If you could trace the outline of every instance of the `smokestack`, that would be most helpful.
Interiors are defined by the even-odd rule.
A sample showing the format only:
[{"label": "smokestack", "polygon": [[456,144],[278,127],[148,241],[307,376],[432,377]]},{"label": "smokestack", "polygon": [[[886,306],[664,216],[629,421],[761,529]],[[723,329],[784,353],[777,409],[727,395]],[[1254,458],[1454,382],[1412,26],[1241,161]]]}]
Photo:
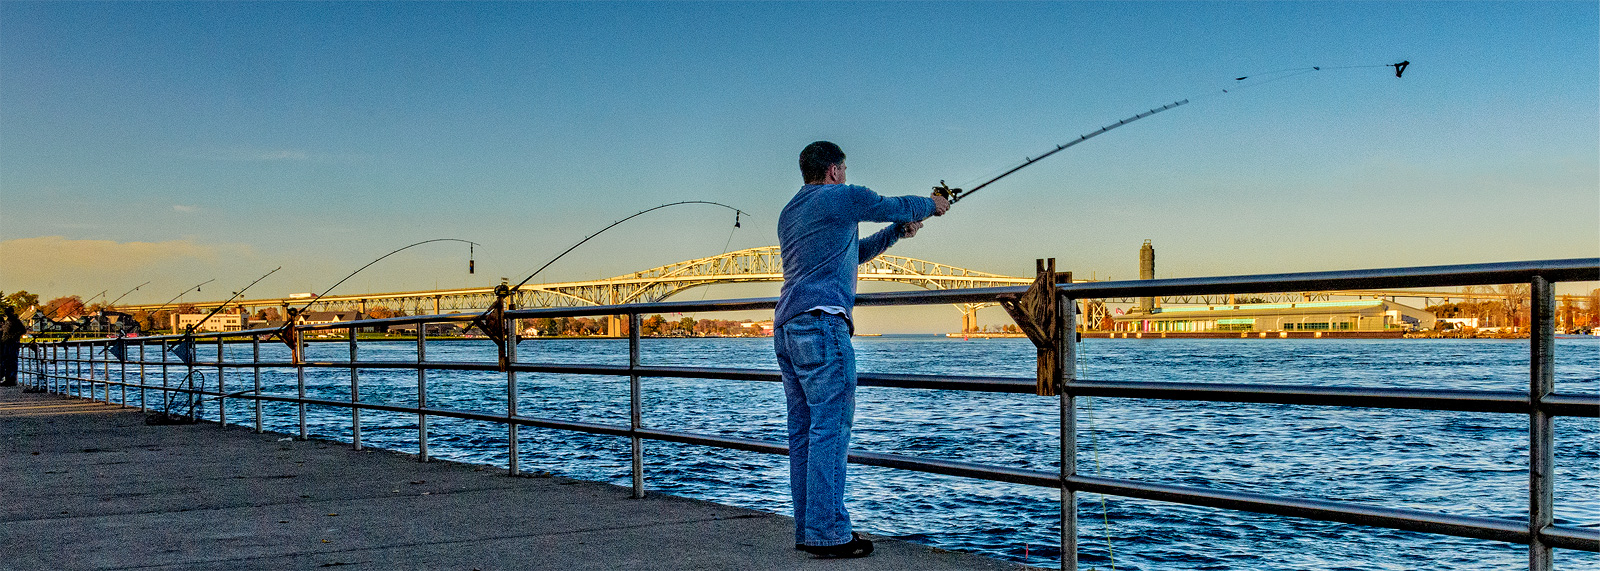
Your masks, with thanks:
[{"label": "smokestack", "polygon": [[[1149,280],[1155,278],[1155,253],[1150,240],[1146,239],[1141,247],[1139,255],[1139,280]],[[1151,312],[1156,308],[1154,297],[1140,297],[1138,304],[1138,308],[1145,312]]]}]

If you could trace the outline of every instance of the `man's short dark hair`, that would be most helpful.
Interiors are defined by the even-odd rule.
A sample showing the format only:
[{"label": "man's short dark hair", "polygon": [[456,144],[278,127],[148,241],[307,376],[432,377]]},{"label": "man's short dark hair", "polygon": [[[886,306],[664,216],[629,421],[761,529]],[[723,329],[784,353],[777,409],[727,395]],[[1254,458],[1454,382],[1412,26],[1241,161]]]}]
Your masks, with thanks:
[{"label": "man's short dark hair", "polygon": [[799,157],[799,164],[805,184],[822,183],[830,167],[845,162],[845,154],[839,146],[827,141],[816,141],[804,148]]}]

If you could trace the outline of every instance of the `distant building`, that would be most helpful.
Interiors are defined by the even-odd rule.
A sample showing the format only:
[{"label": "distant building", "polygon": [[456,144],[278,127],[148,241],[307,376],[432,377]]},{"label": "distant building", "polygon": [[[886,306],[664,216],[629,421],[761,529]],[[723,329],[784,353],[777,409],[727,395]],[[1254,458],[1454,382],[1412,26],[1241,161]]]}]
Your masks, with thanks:
[{"label": "distant building", "polygon": [[741,323],[741,327],[746,335],[757,336],[772,336],[774,333],[774,326],[772,321],[768,320],[759,322],[745,322]]},{"label": "distant building", "polygon": [[313,325],[345,322],[363,319],[361,313],[356,311],[309,311],[300,314],[296,318],[296,325]]},{"label": "distant building", "polygon": [[195,324],[199,324],[195,332],[219,332],[240,331],[244,329],[248,318],[242,313],[219,312],[206,319],[207,313],[181,314],[171,314],[170,321],[173,332],[178,333],[186,331]]},{"label": "distant building", "polygon": [[1225,332],[1368,331],[1434,329],[1437,319],[1432,313],[1381,299],[1360,300],[1172,307],[1157,308],[1152,312],[1134,312],[1113,316],[1114,330],[1124,332]]}]

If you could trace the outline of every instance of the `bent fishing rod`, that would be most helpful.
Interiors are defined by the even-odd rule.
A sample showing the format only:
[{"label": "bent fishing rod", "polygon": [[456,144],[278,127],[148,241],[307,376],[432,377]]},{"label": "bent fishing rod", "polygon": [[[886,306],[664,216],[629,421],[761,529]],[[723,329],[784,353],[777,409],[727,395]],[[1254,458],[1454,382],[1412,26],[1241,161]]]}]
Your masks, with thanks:
[{"label": "bent fishing rod", "polygon": [[481,244],[467,240],[451,238],[438,238],[418,242],[396,249],[367,263],[334,284],[319,294],[313,297],[305,305],[294,312],[297,313],[302,312],[337,287],[360,272],[390,256],[413,247],[435,242],[449,241],[469,244],[469,273],[475,273],[475,247]]},{"label": "bent fishing rod", "polygon": [[138,290],[144,286],[149,284],[152,281],[147,281],[129,290],[112,301],[106,307],[115,307],[117,302],[133,292]]},{"label": "bent fishing rod", "polygon": [[298,336],[294,328],[296,317],[340,285],[360,272],[390,256],[405,250],[428,243],[448,241],[465,243],[469,245],[469,273],[475,273],[475,247],[481,244],[467,240],[452,238],[437,238],[417,242],[394,250],[367,263],[349,274],[319,294],[313,297],[299,308],[287,308],[284,325],[274,334],[291,349],[291,360],[299,363],[300,357],[297,340]]},{"label": "bent fishing rod", "polygon": [[243,295],[243,293],[267,277],[280,270],[281,270],[281,265],[256,279],[242,289],[232,293],[231,297],[221,303],[199,321],[187,327],[183,335],[187,339],[192,338],[192,333],[213,316],[226,308],[227,304],[233,301]]},{"label": "bent fishing rod", "polygon": [[504,327],[505,298],[518,291],[536,276],[569,253],[601,234],[629,220],[650,212],[670,207],[689,204],[702,204],[722,207],[736,212],[734,228],[739,228],[741,216],[751,214],[731,206],[717,202],[692,200],[663,204],[643,210],[611,223],[574,244],[538,268],[514,286],[500,284],[494,288],[495,299],[486,311],[472,319],[471,323],[485,333],[499,348],[499,359],[501,371],[505,370],[509,364],[506,350],[507,334]]},{"label": "bent fishing rod", "polygon": [[[1166,105],[1143,112],[1103,127],[1066,143],[1057,146],[1043,154],[1036,157],[1025,157],[1024,162],[969,189],[951,188],[942,179],[938,186],[933,187],[934,193],[946,199],[953,204],[987,186],[1043,159],[1109,131],[1158,113],[1190,103],[1190,98],[1185,98]],[[1257,81],[1232,89],[1223,89],[1218,93],[1209,94],[1216,95],[1231,93],[1240,89],[1277,81],[1298,75],[1328,70],[1391,67],[1395,68],[1395,77],[1400,78],[1410,62],[1403,61],[1394,64],[1343,66],[1334,67],[1314,66],[1302,68],[1293,68],[1249,75],[1235,77],[1234,82],[1243,82],[1253,79]]]},{"label": "bent fishing rod", "polygon": [[[243,288],[232,293],[231,297],[222,302],[199,321],[188,326],[179,341],[168,350],[178,357],[188,368],[182,383],[188,383],[190,390],[194,389],[192,381],[195,375],[200,374],[194,367],[195,349],[194,332],[210,318],[226,308],[227,304],[242,296],[246,291],[267,277],[281,270],[281,266],[259,277]],[[166,424],[183,421],[171,417],[171,398],[165,404],[162,420],[147,416],[146,424]],[[188,420],[194,420],[194,412],[199,399],[192,392],[189,397],[189,409]],[[202,373],[199,391],[204,391],[205,379]],[[220,344],[218,348],[220,362],[222,350]]]}]

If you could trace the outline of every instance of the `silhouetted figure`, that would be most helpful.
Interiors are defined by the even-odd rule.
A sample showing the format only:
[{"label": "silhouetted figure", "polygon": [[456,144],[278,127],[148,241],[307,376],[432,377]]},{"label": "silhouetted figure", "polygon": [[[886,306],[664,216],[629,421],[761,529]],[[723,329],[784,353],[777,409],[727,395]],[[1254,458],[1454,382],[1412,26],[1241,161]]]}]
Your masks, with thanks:
[{"label": "silhouetted figure", "polygon": [[0,386],[17,386],[18,361],[21,340],[27,330],[26,326],[17,316],[13,308],[6,305],[3,310],[4,318],[0,325]]}]

